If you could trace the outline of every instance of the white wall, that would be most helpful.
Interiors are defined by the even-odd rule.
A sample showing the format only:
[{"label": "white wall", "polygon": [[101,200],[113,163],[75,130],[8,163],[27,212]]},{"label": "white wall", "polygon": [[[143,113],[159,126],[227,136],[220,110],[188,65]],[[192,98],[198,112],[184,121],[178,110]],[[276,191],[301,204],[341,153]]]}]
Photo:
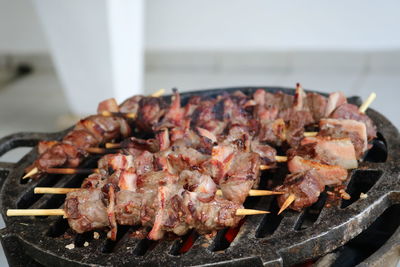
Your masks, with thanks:
[{"label": "white wall", "polygon": [[[400,24],[400,1],[396,0],[367,1],[363,0],[341,0],[335,1],[319,0],[286,1],[264,0],[146,0],[146,49],[151,50],[228,50],[303,49],[330,49],[335,50],[362,49],[367,50],[400,48],[400,32],[398,28]],[[0,52],[40,52],[48,51],[47,44],[30,0],[0,0]]]},{"label": "white wall", "polygon": [[256,49],[260,50],[269,49],[331,49],[335,50],[346,49],[364,49],[368,50],[400,48],[400,1],[396,0],[367,1],[363,0],[340,0],[336,1],[320,0],[287,1],[265,0],[167,0],[147,0],[146,39],[146,48],[152,50],[241,50]]},{"label": "white wall", "polygon": [[5,53],[48,53],[47,42],[46,40],[37,16],[33,8],[32,2],[28,0],[0,0],[0,54]]}]

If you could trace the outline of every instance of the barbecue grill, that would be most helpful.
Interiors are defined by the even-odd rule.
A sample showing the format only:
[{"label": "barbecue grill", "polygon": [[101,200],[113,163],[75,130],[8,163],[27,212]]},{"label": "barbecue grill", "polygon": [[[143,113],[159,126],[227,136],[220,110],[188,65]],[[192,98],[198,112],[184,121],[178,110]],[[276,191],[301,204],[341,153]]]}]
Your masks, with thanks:
[{"label": "barbecue grill", "polygon": [[[93,233],[75,234],[69,231],[67,221],[59,217],[5,217],[5,211],[10,208],[60,208],[64,201],[65,195],[36,195],[32,192],[37,186],[72,187],[79,187],[86,175],[55,175],[47,174],[39,180],[22,180],[24,169],[32,163],[38,154],[35,148],[15,164],[0,162],[1,194],[1,211],[7,227],[0,231],[0,237],[10,265],[19,266],[57,266],[100,266],[117,265],[158,266],[162,265],[173,266],[290,266],[319,258],[333,251],[337,254],[336,265],[340,262],[341,257],[348,247],[366,234],[373,232],[373,228],[387,232],[379,247],[370,250],[358,262],[380,265],[394,258],[400,250],[400,185],[398,181],[400,172],[400,142],[398,130],[383,116],[370,108],[367,113],[377,125],[378,137],[358,169],[352,171],[346,190],[351,196],[351,200],[338,200],[334,202],[323,193],[318,202],[301,212],[287,211],[277,216],[278,207],[274,197],[248,197],[245,203],[246,208],[269,210],[271,214],[246,217],[238,228],[220,230],[215,237],[200,236],[193,232],[181,238],[172,238],[156,242],[145,239],[130,238],[136,227],[119,227],[117,241],[107,240],[104,233],[100,233],[100,238],[94,240]],[[0,156],[13,148],[24,146],[33,147],[41,140],[57,140],[62,138],[67,131],[56,133],[18,133],[0,139]],[[183,105],[190,96],[197,95],[213,97],[224,92],[239,90],[249,95],[260,87],[251,87],[205,90],[181,94]],[[265,171],[261,180],[261,189],[269,189],[284,178],[287,170],[283,167],[275,171]],[[92,168],[96,166],[97,158],[91,157],[84,162],[82,167]],[[286,93],[294,93],[293,89],[274,87],[265,87],[267,91],[274,92],[280,90]],[[351,97],[348,102],[360,105],[361,101],[359,97]],[[65,245],[75,244],[75,249],[67,249]],[[382,226],[382,221],[390,222],[390,226]],[[165,96],[166,100],[170,100],[170,96]],[[87,241],[90,246],[83,246]],[[361,193],[367,194],[360,198]]]}]

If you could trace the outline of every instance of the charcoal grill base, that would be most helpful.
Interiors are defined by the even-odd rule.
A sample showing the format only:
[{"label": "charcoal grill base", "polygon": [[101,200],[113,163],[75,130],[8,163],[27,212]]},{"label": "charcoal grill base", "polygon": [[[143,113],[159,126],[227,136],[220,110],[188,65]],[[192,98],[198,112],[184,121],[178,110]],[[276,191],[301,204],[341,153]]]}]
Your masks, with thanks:
[{"label": "charcoal grill base", "polygon": [[[344,208],[337,206],[322,209],[315,222],[304,229],[299,230],[306,211],[301,212],[285,211],[284,216],[269,215],[247,217],[238,234],[229,247],[221,251],[213,251],[219,246],[217,238],[209,240],[203,236],[198,237],[189,251],[178,255],[171,252],[179,240],[172,241],[164,240],[150,245],[148,242],[128,238],[127,234],[114,244],[102,238],[98,240],[91,239],[88,247],[81,246],[71,250],[65,249],[66,245],[73,243],[82,236],[62,237],[67,225],[60,218],[6,217],[5,213],[8,208],[58,208],[63,204],[64,196],[58,195],[33,195],[33,187],[40,186],[71,187],[79,186],[84,176],[80,175],[47,175],[40,180],[21,183],[21,178],[26,167],[33,162],[37,154],[35,149],[26,155],[16,164],[0,163],[0,176],[4,182],[1,191],[1,211],[7,227],[0,231],[0,236],[11,264],[17,266],[22,264],[13,260],[14,256],[22,257],[22,251],[32,259],[32,264],[37,262],[46,266],[98,266],[119,265],[156,266],[190,266],[194,265],[233,266],[283,266],[289,266],[322,256],[340,247],[367,228],[384,210],[395,204],[400,204],[399,170],[400,166],[400,141],[398,131],[388,120],[370,108],[367,113],[375,121],[387,147],[387,159],[383,162],[364,162],[359,166],[366,174],[374,172],[381,174],[369,190],[367,199],[360,199]],[[61,139],[67,131],[49,134],[24,133],[16,134],[0,139],[0,155],[18,146],[35,146],[39,140]],[[399,249],[400,236],[399,229],[384,246],[366,261],[377,262],[381,256],[390,254],[392,250]],[[191,95],[215,96],[223,92],[231,92],[238,89],[249,95],[260,87],[208,90],[181,94],[184,103]],[[262,209],[270,209],[274,199],[270,197],[261,197],[247,203],[247,208]],[[266,90],[274,92],[280,90],[293,94],[293,89],[266,86]],[[266,216],[272,216],[276,224],[275,229],[264,230],[272,217]],[[87,160],[82,167],[95,167],[95,160]],[[360,104],[360,98],[350,98],[351,102]],[[270,173],[266,172],[263,179],[269,179]],[[22,265],[30,264],[31,260],[26,260]],[[54,230],[50,235],[50,228]]]}]

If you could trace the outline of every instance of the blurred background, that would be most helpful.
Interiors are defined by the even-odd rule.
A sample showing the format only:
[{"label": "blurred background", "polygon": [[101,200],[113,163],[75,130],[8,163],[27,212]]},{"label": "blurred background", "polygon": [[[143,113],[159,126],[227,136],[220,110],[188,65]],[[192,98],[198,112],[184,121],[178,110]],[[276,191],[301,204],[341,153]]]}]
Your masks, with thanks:
[{"label": "blurred background", "polygon": [[[190,0],[59,0],[0,0],[0,138],[11,133],[23,131],[56,131],[72,125],[78,117],[96,112],[97,102],[113,96],[120,101],[134,94],[149,94],[161,88],[169,89],[176,86],[181,92],[196,89],[235,86],[294,86],[297,81],[305,88],[325,92],[342,91],[347,95],[358,95],[364,98],[374,90],[379,96],[372,106],[388,117],[396,126],[400,127],[400,117],[397,110],[400,80],[400,2],[396,0],[369,1],[357,0],[324,1],[318,0],[288,1],[256,0],[249,1],[241,0],[198,1]],[[7,153],[0,161],[14,161],[23,151]]]},{"label": "blurred background", "polygon": [[0,0],[0,136],[20,131],[54,131],[65,128],[75,122],[77,117],[95,112],[98,101],[114,96],[120,101],[134,94],[149,94],[161,88],[177,87],[181,91],[206,88],[234,86],[294,86],[297,81],[305,88],[327,92],[341,90],[347,95],[359,95],[364,98],[372,91],[377,91],[378,99],[371,105],[387,116],[399,127],[400,123],[396,108],[398,92],[397,88],[400,83],[400,15],[400,2],[395,0],[371,1],[353,0],[331,1],[309,0],[304,1],[234,0],[204,1],[184,0],[127,0],[123,1],[95,0],[75,0],[63,1],[41,0]]}]

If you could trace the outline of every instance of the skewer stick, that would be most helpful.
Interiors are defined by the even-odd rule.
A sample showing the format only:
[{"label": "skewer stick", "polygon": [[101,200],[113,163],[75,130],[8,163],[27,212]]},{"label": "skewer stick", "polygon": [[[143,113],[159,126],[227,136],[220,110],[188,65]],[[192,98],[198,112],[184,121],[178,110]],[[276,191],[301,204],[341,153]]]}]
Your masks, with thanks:
[{"label": "skewer stick", "polygon": [[[37,194],[65,194],[79,190],[83,189],[81,188],[63,188],[43,187],[38,187],[34,188],[34,193]],[[250,190],[249,192],[249,196],[260,196],[275,195],[284,194],[284,192],[280,192],[265,190]],[[222,196],[222,191],[217,189],[216,194],[217,195]]]},{"label": "skewer stick", "polygon": [[237,209],[236,211],[236,215],[239,216],[251,215],[266,214],[271,212],[261,210],[247,209]]},{"label": "skewer stick", "polygon": [[304,137],[313,137],[318,135],[318,132],[304,132]]},{"label": "skewer stick", "polygon": [[8,209],[6,214],[8,215],[6,216],[61,216],[59,215],[65,216],[65,213],[63,209]]},{"label": "skewer stick", "polygon": [[150,95],[153,97],[158,97],[162,96],[165,92],[165,90],[166,89],[162,88],[158,90],[152,94]]},{"label": "skewer stick", "polygon": [[[6,214],[8,215],[6,216],[62,216],[66,217],[65,211],[62,209],[8,209]],[[267,211],[258,210],[250,209],[237,209],[236,211],[236,215],[239,216],[252,215],[263,214],[270,213]]]},{"label": "skewer stick", "polygon": [[[53,174],[83,174],[100,173],[100,169],[96,168],[92,169],[86,169],[68,168],[49,168],[45,170],[46,173]],[[285,156],[276,156],[279,157],[276,162],[285,162],[287,161],[287,157]],[[260,170],[264,170],[271,169],[271,166],[267,165],[261,165],[259,166]],[[24,176],[23,179],[28,178],[31,172],[30,172]]]},{"label": "skewer stick", "polygon": [[36,167],[35,167],[27,173],[22,177],[22,179],[26,179],[38,173],[39,171],[40,170]]},{"label": "skewer stick", "polygon": [[61,188],[43,187],[37,187],[35,188],[34,189],[34,193],[37,194],[68,194],[66,193],[77,191],[83,189],[81,188]]},{"label": "skewer stick", "polygon": [[47,170],[46,168],[46,173],[55,174],[82,174],[99,173],[100,171],[100,169],[83,169],[65,168],[48,168]]},{"label": "skewer stick", "polygon": [[118,143],[107,143],[106,142],[105,147],[109,149],[114,148],[121,148],[121,145]]},{"label": "skewer stick", "polygon": [[281,208],[278,213],[278,215],[280,214],[295,201],[296,198],[294,194],[290,194],[286,200],[283,204]]},{"label": "skewer stick", "polygon": [[375,100],[376,96],[377,96],[375,92],[372,92],[367,99],[359,108],[359,110],[361,113],[365,113],[365,112],[368,108],[371,103]]},{"label": "skewer stick", "polygon": [[275,156],[275,160],[278,162],[287,162],[287,157],[285,156]]}]

